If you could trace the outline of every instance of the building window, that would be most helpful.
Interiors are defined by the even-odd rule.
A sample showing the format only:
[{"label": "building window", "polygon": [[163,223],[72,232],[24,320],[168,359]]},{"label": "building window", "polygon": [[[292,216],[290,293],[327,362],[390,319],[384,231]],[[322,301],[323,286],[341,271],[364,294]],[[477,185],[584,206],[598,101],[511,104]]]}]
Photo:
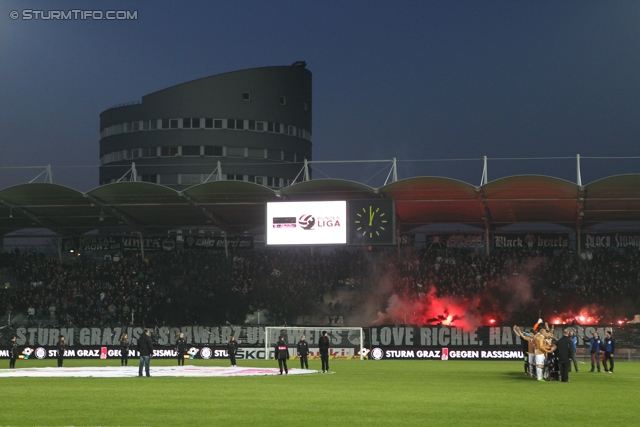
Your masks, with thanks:
[{"label": "building window", "polygon": [[200,174],[181,174],[181,181],[180,181],[182,185],[193,185],[200,184],[202,181],[202,175]]},{"label": "building window", "polygon": [[248,151],[248,156],[249,158],[260,159],[264,159],[265,157],[265,150],[263,149],[253,148],[249,148]]},{"label": "building window", "polygon": [[270,132],[274,132],[274,123],[272,122],[268,122],[267,127],[267,131]]},{"label": "building window", "polygon": [[244,129],[244,120],[236,119],[227,119],[227,129],[235,129],[240,130]]},{"label": "building window", "polygon": [[288,162],[295,162],[295,154],[291,152],[284,151],[283,156],[284,160]]},{"label": "building window", "polygon": [[171,119],[170,122],[170,128],[173,129],[177,129],[178,127],[178,119]]},{"label": "building window", "polygon": [[282,160],[281,155],[281,151],[277,150],[269,149],[267,151],[267,159],[272,160]]},{"label": "building window", "polygon": [[169,129],[169,121],[170,123],[169,119],[162,119],[162,129]]},{"label": "building window", "polygon": [[218,120],[214,120],[214,128],[218,129],[222,129],[223,127],[223,120],[221,119],[216,119]]},{"label": "building window", "polygon": [[204,155],[207,156],[221,156],[223,155],[223,151],[222,147],[210,146],[205,146],[204,149]]},{"label": "building window", "polygon": [[155,119],[151,120],[149,120],[149,127],[152,131],[153,130],[157,129],[157,120]]},{"label": "building window", "polygon": [[282,96],[281,97],[280,95],[279,100],[280,105],[286,105],[286,97]]},{"label": "building window", "polygon": [[161,147],[161,156],[164,157],[178,156],[178,147],[174,146],[164,146],[166,147]]},{"label": "building window", "polygon": [[210,118],[206,118],[205,121],[205,128],[213,128],[213,119]]},{"label": "building window", "polygon": [[255,179],[256,177],[252,175],[248,175],[247,177],[247,181],[253,183],[255,183]]},{"label": "building window", "polygon": [[191,119],[189,118],[183,118],[182,120],[183,124],[182,127],[185,128],[191,128]]},{"label": "building window", "polygon": [[139,131],[140,129],[140,122],[138,121],[136,121],[132,123],[132,130],[135,131]]},{"label": "building window", "polygon": [[142,153],[142,157],[145,158],[157,157],[157,147],[147,147],[141,149]]},{"label": "building window", "polygon": [[251,96],[250,92],[243,92],[242,95],[242,100],[245,101],[249,101],[251,100]]},{"label": "building window", "polygon": [[175,185],[179,184],[179,175],[177,174],[167,174],[165,175],[160,175],[159,178],[159,183],[167,185]]},{"label": "building window", "polygon": [[227,146],[226,149],[226,156],[229,157],[245,157],[245,149],[242,147],[231,147]]},{"label": "building window", "polygon": [[255,183],[260,185],[264,185],[264,178],[261,176],[256,176],[255,179]]},{"label": "building window", "polygon": [[143,130],[149,130],[150,125],[150,121],[143,121]]},{"label": "building window", "polygon": [[267,186],[270,187],[279,187],[279,178],[273,177],[267,177]]},{"label": "building window", "polygon": [[265,123],[263,122],[256,122],[256,130],[259,131],[264,131],[265,127]]},{"label": "building window", "polygon": [[157,175],[153,174],[154,175],[138,175],[140,181],[146,182],[157,183]]},{"label": "building window", "polygon": [[200,118],[192,118],[191,121],[191,127],[194,128],[199,128],[201,127],[201,123]]},{"label": "building window", "polygon": [[200,146],[182,146],[182,156],[200,156]]},{"label": "building window", "polygon": [[232,180],[243,181],[243,175],[239,174],[227,174],[226,177],[227,180]]}]

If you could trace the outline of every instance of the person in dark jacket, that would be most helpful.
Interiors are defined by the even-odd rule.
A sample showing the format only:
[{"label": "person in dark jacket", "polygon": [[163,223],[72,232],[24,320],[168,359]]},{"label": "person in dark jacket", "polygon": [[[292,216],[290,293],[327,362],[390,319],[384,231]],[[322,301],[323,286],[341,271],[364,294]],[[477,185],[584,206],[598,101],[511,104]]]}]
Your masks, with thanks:
[{"label": "person in dark jacket", "polygon": [[236,356],[238,349],[238,344],[236,340],[234,335],[231,335],[230,339],[228,343],[228,353],[232,367],[236,367]]},{"label": "person in dark jacket", "polygon": [[178,362],[178,366],[184,366],[184,357],[186,353],[186,348],[187,344],[183,333],[180,333],[178,338],[176,342],[176,349]]},{"label": "person in dark jacket", "polygon": [[559,360],[560,376],[562,382],[569,382],[569,372],[571,364],[572,359],[574,356],[573,343],[569,336],[569,329],[565,329],[563,332],[563,337],[558,340],[556,344],[556,354]]},{"label": "person in dark jacket", "polygon": [[579,372],[577,361],[575,356],[577,347],[577,335],[576,337],[575,332],[572,328],[569,333],[569,337],[571,340],[573,344],[573,355],[572,360],[576,373]]},{"label": "person in dark jacket", "polygon": [[305,339],[305,335],[302,335],[297,345],[297,353],[300,359],[301,369],[308,369],[308,362],[309,348],[308,344]]},{"label": "person in dark jacket", "polygon": [[150,359],[152,356],[153,351],[153,347],[151,339],[149,335],[149,331],[145,329],[142,335],[138,339],[137,346],[137,350],[140,356],[139,373],[139,377],[143,377],[143,365],[145,368],[147,378],[150,377]]},{"label": "person in dark jacket", "polygon": [[283,336],[279,336],[278,340],[275,346],[275,356],[278,361],[280,371],[280,375],[284,374],[283,373],[283,367],[286,374],[288,374],[287,359],[289,358],[289,354],[288,349]]},{"label": "person in dark jacket", "polygon": [[323,331],[318,343],[322,366],[322,372],[324,373],[329,371],[329,353],[330,341],[327,332]]},{"label": "person in dark jacket", "polygon": [[58,367],[62,367],[63,365],[64,355],[66,348],[66,342],[64,336],[60,336],[59,341],[57,347],[57,357]]},{"label": "person in dark jacket", "polygon": [[128,366],[128,359],[130,344],[128,340],[128,335],[127,333],[123,333],[120,338],[121,360],[121,366]]},{"label": "person in dark jacket", "polygon": [[[615,340],[612,336],[612,331],[606,331],[605,336],[604,342],[602,344],[602,348],[604,351],[604,356],[603,363],[604,371],[608,373],[613,373],[614,367],[614,358],[615,344]],[[607,363],[607,362],[609,362],[609,367]]]},{"label": "person in dark jacket", "polygon": [[593,338],[583,337],[583,341],[588,341],[590,345],[591,364],[591,368],[590,372],[594,372],[595,366],[597,363],[597,371],[600,372],[600,356],[602,344],[602,341],[599,336],[597,332],[593,331]]},{"label": "person in dark jacket", "polygon": [[10,369],[15,369],[15,365],[16,361],[18,358],[18,347],[16,339],[18,339],[14,336],[11,338],[9,351],[10,361]]}]

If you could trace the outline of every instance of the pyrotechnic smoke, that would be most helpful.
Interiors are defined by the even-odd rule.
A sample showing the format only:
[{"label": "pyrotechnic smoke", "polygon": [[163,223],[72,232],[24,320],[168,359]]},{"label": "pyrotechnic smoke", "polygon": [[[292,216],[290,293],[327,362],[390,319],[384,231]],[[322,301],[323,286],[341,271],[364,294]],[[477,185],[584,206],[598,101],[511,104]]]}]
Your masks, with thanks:
[{"label": "pyrotechnic smoke", "polygon": [[[558,285],[551,282],[547,284],[541,281],[549,280],[544,269],[547,261],[545,257],[525,257],[522,262],[507,262],[497,279],[470,289],[454,285],[460,295],[461,287],[466,296],[446,297],[448,290],[440,284],[438,289],[426,285],[421,289],[417,289],[416,280],[403,278],[403,274],[411,277],[411,270],[420,264],[411,252],[404,260],[406,271],[401,274],[395,270],[399,264],[389,252],[376,255],[369,252],[371,270],[362,283],[363,293],[360,300],[355,302],[356,311],[350,318],[354,325],[380,324],[450,325],[467,329],[473,329],[480,325],[493,325],[508,322],[533,324],[541,311],[544,319],[550,323],[571,324],[617,323],[626,317],[630,319],[634,316],[628,308],[625,312],[625,304],[634,305],[627,301],[620,301],[615,308],[616,313],[597,305],[581,306],[579,295],[560,289]],[[432,268],[423,264],[418,275],[424,278],[425,268]],[[535,293],[532,277],[536,282]],[[427,283],[428,279],[421,282]]]},{"label": "pyrotechnic smoke", "polygon": [[574,323],[584,325],[598,324],[606,315],[606,310],[596,304],[592,304],[580,308],[576,310],[570,310],[560,313],[552,318],[551,322],[557,324],[570,324]]},{"label": "pyrotechnic smoke", "polygon": [[[375,324],[400,324],[404,323],[422,325],[451,325],[469,330],[498,319],[509,319],[531,306],[535,302],[529,277],[532,270],[541,265],[543,259],[535,258],[520,264],[511,264],[503,274],[501,280],[486,284],[485,288],[469,297],[439,297],[435,288],[430,286],[420,298],[411,298],[403,295],[412,294],[404,291],[395,274],[394,268],[390,265],[383,275],[379,273],[384,269],[379,265],[375,266],[376,259],[372,260],[378,273],[369,278],[373,287],[372,296],[361,305],[359,320]],[[384,310],[379,310],[379,302],[373,296],[387,295]]]}]

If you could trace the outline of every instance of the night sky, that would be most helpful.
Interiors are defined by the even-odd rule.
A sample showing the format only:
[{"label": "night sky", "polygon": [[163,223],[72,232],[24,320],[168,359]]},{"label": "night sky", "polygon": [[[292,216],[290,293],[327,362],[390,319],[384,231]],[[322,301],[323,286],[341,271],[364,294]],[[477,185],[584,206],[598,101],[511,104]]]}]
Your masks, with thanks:
[{"label": "night sky", "polygon": [[[520,174],[545,174],[576,182],[576,153],[584,157],[640,156],[640,1],[625,1],[231,1],[17,1],[2,0],[0,10],[0,188],[30,181],[43,169],[9,169],[5,167],[53,165],[54,181],[86,192],[98,185],[99,113],[116,104],[140,100],[143,95],[190,80],[235,70],[305,61],[313,74],[313,160],[398,159],[398,178],[417,176],[445,176],[480,185],[483,155],[489,156],[489,180]],[[137,10],[137,20],[24,20],[22,10]],[[346,178],[381,187],[389,170],[386,164],[316,165],[314,177]],[[640,159],[582,159],[582,184],[619,173],[640,173]],[[517,158],[570,157],[566,159],[499,160]],[[21,15],[14,21],[9,14],[14,9]],[[466,159],[458,161],[432,161],[439,159]]]}]

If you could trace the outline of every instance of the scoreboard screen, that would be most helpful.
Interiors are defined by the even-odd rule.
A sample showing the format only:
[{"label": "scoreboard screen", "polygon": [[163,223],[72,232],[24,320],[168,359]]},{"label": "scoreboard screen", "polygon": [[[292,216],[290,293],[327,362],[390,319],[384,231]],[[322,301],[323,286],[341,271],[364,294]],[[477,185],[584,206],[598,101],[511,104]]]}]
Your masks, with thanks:
[{"label": "scoreboard screen", "polygon": [[266,245],[303,245],[326,244],[347,244],[347,216],[346,201],[322,201],[320,202],[273,202],[267,203],[266,214]]}]

